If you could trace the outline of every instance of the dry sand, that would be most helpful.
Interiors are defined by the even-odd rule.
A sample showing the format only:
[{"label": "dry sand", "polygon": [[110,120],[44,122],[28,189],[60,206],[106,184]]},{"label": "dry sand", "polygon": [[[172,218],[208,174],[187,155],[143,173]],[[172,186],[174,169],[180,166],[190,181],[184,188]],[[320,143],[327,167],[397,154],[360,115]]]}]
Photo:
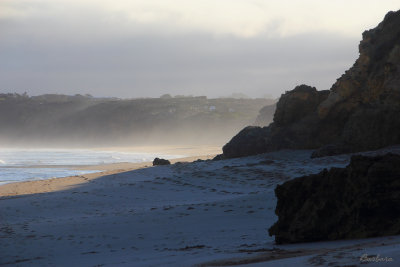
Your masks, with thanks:
[{"label": "dry sand", "polygon": [[[99,170],[99,172],[60,178],[55,178],[35,181],[19,182],[2,185],[0,187],[0,197],[21,195],[43,193],[70,189],[79,185],[86,183],[91,180],[105,176],[139,169],[152,166],[152,162],[133,163],[125,162],[123,163],[107,164],[91,166],[92,165],[75,167],[74,169],[83,170]],[[98,148],[95,150],[110,151],[146,153],[154,153],[173,155],[186,155],[189,157],[178,158],[169,160],[172,164],[178,162],[192,162],[198,159],[204,160],[211,159],[221,152],[221,148],[216,146],[193,146],[189,147],[157,146],[143,146],[139,147],[114,147]]]},{"label": "dry sand", "polygon": [[[141,168],[149,164],[114,164],[103,166],[103,172],[74,177],[61,178],[42,181],[12,184],[1,186],[0,209],[0,265],[9,266],[203,266],[241,265],[254,267],[279,266],[359,266],[365,263],[359,259],[364,255],[375,255],[393,260],[386,262],[369,262],[368,266],[397,266],[400,258],[400,236],[369,239],[282,245],[276,245],[266,231],[277,219],[274,211],[276,204],[274,188],[285,180],[300,176],[318,172],[325,168],[347,166],[351,155],[310,159],[311,151],[280,151],[246,158]],[[192,157],[173,161],[191,161],[200,157]],[[58,191],[45,194],[33,194],[51,191]]]}]

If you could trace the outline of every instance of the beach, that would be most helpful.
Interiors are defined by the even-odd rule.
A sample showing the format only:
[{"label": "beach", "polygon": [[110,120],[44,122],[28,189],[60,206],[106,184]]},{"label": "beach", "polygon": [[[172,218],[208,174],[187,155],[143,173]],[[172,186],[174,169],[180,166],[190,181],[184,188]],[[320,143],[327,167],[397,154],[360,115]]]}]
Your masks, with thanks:
[{"label": "beach", "polygon": [[[400,236],[367,239],[286,245],[275,245],[273,237],[268,236],[267,229],[278,219],[274,213],[276,202],[274,190],[277,185],[296,177],[318,172],[325,168],[347,166],[351,155],[345,155],[312,159],[310,150],[283,150],[245,158],[216,161],[209,161],[212,155],[195,156],[172,160],[173,165],[152,167],[150,163],[131,164],[125,163],[102,166],[102,172],[70,177],[11,184],[0,186],[0,265],[10,266],[223,266],[247,264],[254,266],[328,266],[360,265],[363,254],[386,257],[385,266],[395,266],[400,259]],[[382,262],[371,262],[366,266],[381,266]]]},{"label": "beach", "polygon": [[[34,181],[9,183],[0,187],[0,196],[6,196],[49,192],[66,189],[70,186],[74,186],[102,176],[114,174],[152,166],[152,162],[148,161],[135,163],[127,162],[121,162],[105,164],[87,165],[69,165],[65,166],[53,165],[32,166],[38,168],[50,170],[53,168],[65,167],[64,168],[83,172],[86,174],[53,178]],[[135,147],[106,147],[91,149],[89,148],[84,151],[110,152],[127,153],[136,153],[140,155],[145,155],[147,158],[151,155],[159,155],[163,156],[167,155],[171,162],[175,163],[179,161],[185,161],[190,162],[199,159],[212,159],[216,154],[221,152],[220,147],[214,146],[192,146],[188,147],[170,146],[137,146]]]},{"label": "beach", "polygon": [[187,267],[225,266],[276,267],[399,267],[400,263],[400,12],[397,1],[293,1],[16,1],[0,1],[1,36],[0,41],[1,93],[0,98],[0,266],[45,267]]}]

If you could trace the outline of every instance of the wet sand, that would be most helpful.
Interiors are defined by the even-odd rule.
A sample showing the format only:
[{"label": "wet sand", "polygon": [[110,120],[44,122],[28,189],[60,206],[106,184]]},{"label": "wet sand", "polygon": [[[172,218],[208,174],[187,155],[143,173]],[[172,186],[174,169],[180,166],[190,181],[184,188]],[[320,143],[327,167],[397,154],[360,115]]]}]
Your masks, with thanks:
[{"label": "wet sand", "polygon": [[[0,185],[0,197],[21,195],[43,193],[69,189],[83,184],[100,177],[135,170],[152,166],[152,162],[133,163],[123,162],[124,163],[105,164],[99,165],[75,166],[65,166],[77,170],[99,170],[99,172],[73,176],[34,181],[10,183],[11,184]],[[169,160],[172,164],[178,162],[192,162],[198,159],[204,160],[211,159],[222,152],[221,147],[217,146],[131,146],[133,147],[126,146],[125,147],[118,146],[114,147],[107,147],[95,148],[93,150],[126,152],[147,153],[153,153],[163,155],[184,155],[187,157],[178,158]],[[50,166],[39,166],[42,167],[52,167]]]},{"label": "wet sand", "polygon": [[[80,175],[42,180],[11,183],[0,186],[0,197],[21,195],[42,193],[51,192],[70,189],[88,182],[91,180],[97,179],[101,177],[135,170],[152,166],[152,162],[143,162],[141,163],[121,163],[97,165],[93,165],[74,167],[74,169],[81,170],[99,170],[99,172]],[[216,155],[204,155],[202,156],[195,156],[173,159],[170,160],[171,164],[178,162],[192,162],[198,159],[204,160],[211,159]],[[138,151],[136,150],[129,150],[129,148],[125,151]],[[117,149],[109,149],[113,151]]]}]

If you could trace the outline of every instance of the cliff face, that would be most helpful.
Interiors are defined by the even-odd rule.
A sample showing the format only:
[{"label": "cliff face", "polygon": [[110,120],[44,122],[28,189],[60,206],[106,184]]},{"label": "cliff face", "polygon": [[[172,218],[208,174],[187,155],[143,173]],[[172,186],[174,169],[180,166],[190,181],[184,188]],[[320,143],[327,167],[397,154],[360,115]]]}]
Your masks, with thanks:
[{"label": "cliff face", "polygon": [[287,243],[306,242],[324,240],[351,239],[400,234],[400,184],[399,180],[400,166],[400,156],[395,154],[387,154],[383,156],[371,157],[353,156],[349,165],[345,168],[333,168],[329,171],[325,170],[318,174],[297,178],[278,186],[275,191],[278,200],[276,210],[279,220],[269,230],[270,236],[274,235],[277,243]]},{"label": "cliff face", "polygon": [[[328,97],[329,91],[317,91],[315,87],[311,87],[306,85],[300,85],[293,90],[282,95],[277,104],[272,124],[266,127],[247,127],[234,136],[231,141],[223,147],[223,155],[228,158],[238,157],[262,153],[283,148],[300,148],[317,147],[323,144],[318,135],[319,126],[317,125],[319,120],[317,112],[318,105]],[[308,138],[312,136],[317,138]]]},{"label": "cliff face", "polygon": [[[273,122],[262,131],[256,128],[252,129],[257,132],[252,135],[247,131],[245,136],[241,132],[222,148],[226,157],[235,157],[240,156],[235,153],[240,142],[240,151],[248,151],[247,155],[256,154],[254,150],[244,148],[246,135],[251,137],[265,132],[264,136],[256,136],[261,141],[257,153],[286,148],[299,149],[318,149],[314,156],[375,149],[389,145],[400,143],[400,119],[398,115],[400,111],[400,11],[388,13],[380,24],[375,28],[364,32],[359,47],[360,56],[352,67],[339,78],[329,91],[317,91],[315,88],[303,85],[297,87],[293,90],[282,95],[277,105]],[[252,139],[248,143],[254,143]]]},{"label": "cliff face", "polygon": [[349,146],[355,151],[359,150],[374,149],[400,142],[400,120],[396,115],[400,110],[400,11],[388,13],[383,22],[373,29],[363,33],[363,39],[359,46],[360,55],[355,64],[332,86],[328,98],[318,106],[318,114],[322,122],[326,123],[331,121],[339,124],[338,131],[330,133],[339,137],[331,139],[337,142]]}]

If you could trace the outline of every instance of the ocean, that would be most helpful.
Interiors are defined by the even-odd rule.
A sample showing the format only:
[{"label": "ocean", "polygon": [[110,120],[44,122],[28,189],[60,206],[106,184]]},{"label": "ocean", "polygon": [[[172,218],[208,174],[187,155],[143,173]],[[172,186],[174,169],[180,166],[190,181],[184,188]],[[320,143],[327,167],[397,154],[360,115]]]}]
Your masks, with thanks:
[{"label": "ocean", "polygon": [[[136,163],[152,161],[156,157],[160,157],[168,159],[183,157],[180,155],[164,155],[148,153],[138,153],[111,151],[106,151],[83,149],[20,149],[0,148],[0,185],[8,183],[26,181],[39,180],[62,177],[86,174],[101,171],[96,169],[96,165],[127,162]],[[93,170],[82,170],[76,169],[82,166],[88,166],[92,166]]]}]

